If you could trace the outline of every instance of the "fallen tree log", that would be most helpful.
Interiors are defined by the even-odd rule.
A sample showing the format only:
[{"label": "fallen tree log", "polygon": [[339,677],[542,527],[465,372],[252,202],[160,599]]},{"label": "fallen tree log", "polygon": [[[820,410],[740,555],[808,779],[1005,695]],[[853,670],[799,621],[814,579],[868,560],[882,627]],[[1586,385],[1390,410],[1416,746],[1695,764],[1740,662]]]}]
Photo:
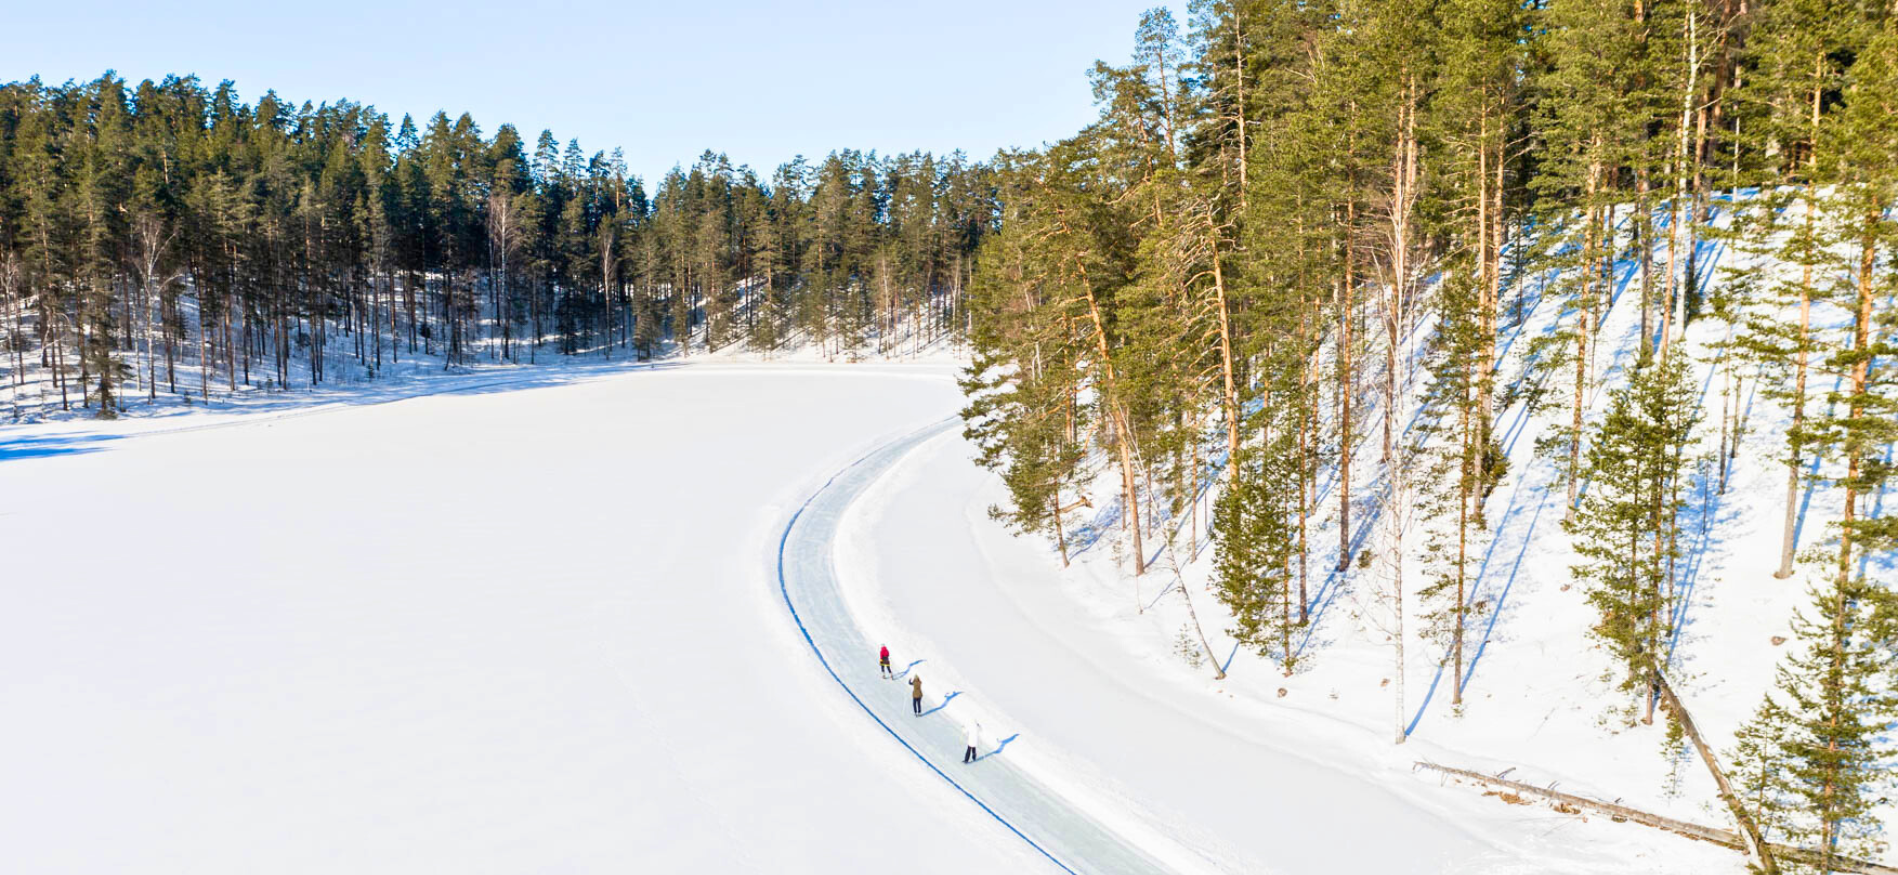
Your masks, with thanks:
[{"label": "fallen tree log", "polygon": [[1657,665],[1654,675],[1666,709],[1692,743],[1716,783],[1721,800],[1728,806],[1740,829],[1738,834],[1744,843],[1743,851],[1755,860],[1755,864],[1764,875],[1778,875],[1779,871],[1774,858],[1775,852],[1765,840],[1720,767],[1716,755],[1702,737],[1690,713],[1675,692],[1665,672]]},{"label": "fallen tree log", "polygon": [[[1746,852],[1746,840],[1734,831],[1666,817],[1619,804],[1468,770],[1418,760],[1415,767],[1514,793],[1520,796],[1530,796],[1553,802],[1557,811],[1573,814],[1588,810],[1607,815],[1615,820],[1635,823]],[[1831,871],[1864,875],[1898,875],[1898,869],[1875,862],[1833,856],[1829,863]],[[1772,855],[1776,858],[1814,866],[1824,865],[1823,854],[1805,848],[1768,843]]]}]

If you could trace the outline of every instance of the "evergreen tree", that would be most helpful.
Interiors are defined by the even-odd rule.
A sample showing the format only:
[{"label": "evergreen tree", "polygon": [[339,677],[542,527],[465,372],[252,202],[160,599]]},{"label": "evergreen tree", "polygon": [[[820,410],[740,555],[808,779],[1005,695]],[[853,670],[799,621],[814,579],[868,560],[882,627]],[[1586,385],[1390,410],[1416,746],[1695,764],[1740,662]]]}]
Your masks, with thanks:
[{"label": "evergreen tree", "polygon": [[370,376],[411,354],[439,355],[444,366],[537,356],[550,334],[567,355],[631,348],[649,359],[669,340],[688,353],[693,330],[715,345],[743,337],[766,350],[798,332],[840,354],[873,344],[893,354],[903,333],[918,340],[967,329],[966,287],[976,248],[995,220],[983,166],[913,154],[890,160],[847,150],[831,156],[827,186],[815,191],[801,158],[783,167],[771,183],[709,151],[691,173],[666,178],[652,203],[617,150],[592,154],[543,130],[530,155],[515,126],[501,125],[487,138],[470,115],[432,114],[423,125],[347,101],[293,104],[270,92],[247,104],[229,81],[209,90],[189,76],[130,86],[110,74],[92,82],[48,88],[36,80],[0,85],[0,297],[5,309],[8,394],[16,417],[77,406],[114,416],[137,396],[289,388],[332,381],[339,366]]},{"label": "evergreen tree", "polygon": [[1586,474],[1590,484],[1573,519],[1566,523],[1580,561],[1570,569],[1576,578],[1589,584],[1588,599],[1600,615],[1592,630],[1614,656],[1621,676],[1620,689],[1641,694],[1645,709],[1644,722],[1651,722],[1659,683],[1673,633],[1677,594],[1671,573],[1679,550],[1675,534],[1681,503],[1676,485],[1686,473],[1687,452],[1698,415],[1681,356],[1672,356],[1632,373],[1627,384],[1611,391],[1606,414],[1590,435]]},{"label": "evergreen tree", "polygon": [[[1812,312],[1827,296],[1820,279],[1843,266],[1825,244],[1820,219],[1820,187],[1830,183],[1832,165],[1821,163],[1819,151],[1836,122],[1842,63],[1855,41],[1849,5],[1823,0],[1777,0],[1762,7],[1747,44],[1751,73],[1738,94],[1754,153],[1764,156],[1749,182],[1765,183],[1747,224],[1749,249],[1770,256],[1782,266],[1765,284],[1759,305],[1749,309],[1742,344],[1752,357],[1764,363],[1776,377],[1764,386],[1770,397],[1791,408],[1793,422],[1786,435],[1788,480],[1778,578],[1793,575],[1800,488],[1808,450],[1809,367],[1814,346]],[[1797,323],[1784,317],[1785,306],[1798,305]]]},{"label": "evergreen tree", "polygon": [[1214,587],[1221,600],[1233,614],[1236,626],[1229,631],[1236,640],[1278,663],[1288,677],[1302,664],[1293,642],[1304,620],[1294,564],[1299,536],[1297,521],[1302,509],[1296,445],[1298,430],[1270,420],[1298,418],[1296,408],[1262,408],[1248,428],[1270,435],[1266,442],[1241,447],[1238,475],[1218,497],[1211,523],[1216,543]]},{"label": "evergreen tree", "polygon": [[1842,858],[1871,856],[1879,827],[1873,812],[1887,783],[1888,748],[1880,738],[1893,715],[1888,678],[1893,666],[1891,642],[1875,615],[1889,609],[1889,592],[1854,579],[1841,586],[1835,581],[1815,584],[1808,609],[1795,615],[1794,634],[1804,647],[1781,664],[1777,682],[1739,738],[1734,758],[1741,773],[1746,800],[1763,826],[1780,837],[1813,849],[1818,859],[1804,868],[1831,873]]}]

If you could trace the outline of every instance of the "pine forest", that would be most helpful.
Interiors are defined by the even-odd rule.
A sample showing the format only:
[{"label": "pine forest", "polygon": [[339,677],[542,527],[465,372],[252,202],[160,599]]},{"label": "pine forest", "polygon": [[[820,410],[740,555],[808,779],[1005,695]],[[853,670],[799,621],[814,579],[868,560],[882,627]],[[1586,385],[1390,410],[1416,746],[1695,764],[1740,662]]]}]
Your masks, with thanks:
[{"label": "pine forest", "polygon": [[108,418],[143,400],[305,388],[337,380],[359,381],[420,354],[448,369],[475,361],[533,362],[548,356],[639,357],[733,346],[767,353],[795,341],[844,355],[960,333],[974,248],[994,222],[986,169],[957,155],[834,153],[816,163],[794,160],[765,178],[708,150],[688,169],[674,168],[649,193],[615,151],[588,153],[544,130],[532,144],[506,123],[485,138],[473,118],[438,113],[421,126],[350,102],[292,105],[268,92],[249,105],[228,81],[211,90],[191,77],[130,85],[110,73],[92,82],[49,87],[35,80],[0,87],[0,281],[6,296],[9,408],[14,419],[83,408]]},{"label": "pine forest", "polygon": [[[1217,675],[1231,659],[1205,642],[1222,630],[1291,677],[1328,658],[1317,616],[1340,588],[1355,588],[1394,663],[1392,742],[1404,743],[1420,698],[1458,707],[1499,611],[1495,539],[1511,534],[1517,484],[1548,491],[1570,543],[1569,574],[1586,595],[1593,653],[1568,669],[1604,668],[1613,679],[1612,725],[1655,727],[1655,746],[1687,749],[1717,774],[1725,819],[1755,845],[1760,869],[1833,871],[1884,846],[1876,810],[1889,792],[1898,688],[1897,516],[1882,514],[1898,429],[1898,7],[1819,0],[1507,0],[1199,1],[1184,23],[1162,8],[1140,19],[1131,62],[1092,70],[1100,120],[1045,150],[999,154],[991,168],[1002,212],[998,231],[983,242],[973,285],[968,427],[1013,500],[995,512],[1020,531],[1050,538],[1062,555],[1104,536],[1149,599],[1207,544],[1207,590],[1230,614],[1231,630],[1206,629],[1193,612],[1180,647]],[[1776,577],[1805,594],[1774,683],[1732,746],[1700,737],[1677,679],[1696,542],[1744,446],[1780,472],[1784,537]],[[1795,530],[1814,491],[1836,503],[1840,518],[1795,546]],[[1441,665],[1442,689],[1405,690],[1406,662]],[[1791,419],[1767,444],[1743,441],[1772,403]],[[1533,416],[1547,420],[1528,455],[1511,453]],[[1632,326],[1628,349],[1603,330]]]},{"label": "pine forest", "polygon": [[[0,415],[12,426],[124,417],[479,368],[790,357],[890,364],[935,348],[955,357],[957,426],[997,492],[987,522],[1034,546],[1067,586],[1198,690],[1262,689],[1261,702],[1371,728],[1379,756],[1575,813],[1566,789],[1502,769],[1551,749],[1615,789],[1588,812],[1728,844],[1757,872],[1883,872],[1898,816],[1898,249],[1898,3],[1891,0],[1194,0],[1131,20],[1131,51],[1090,68],[1095,120],[1060,140],[981,156],[844,149],[758,171],[712,149],[652,180],[632,174],[622,153],[447,110],[420,121],[346,99],[317,103],[184,77],[0,84]],[[798,516],[778,534],[772,606],[796,609],[784,570]],[[1640,800],[1688,796],[1703,828],[1641,810]],[[933,685],[951,669],[901,653]],[[775,443],[763,436],[713,470]]]}]

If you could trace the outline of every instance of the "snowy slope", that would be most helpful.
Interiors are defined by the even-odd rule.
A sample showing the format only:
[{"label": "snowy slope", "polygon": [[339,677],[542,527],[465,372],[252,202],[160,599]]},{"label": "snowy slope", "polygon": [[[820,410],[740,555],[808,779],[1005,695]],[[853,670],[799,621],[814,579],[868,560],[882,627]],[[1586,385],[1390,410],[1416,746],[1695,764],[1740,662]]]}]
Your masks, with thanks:
[{"label": "snowy slope", "polygon": [[[899,653],[926,653],[934,676],[962,691],[948,712],[1017,737],[1003,755],[1082,805],[1114,818],[1124,836],[1164,846],[1162,836],[1188,848],[1211,870],[1272,873],[1375,872],[1743,872],[1736,854],[1650,831],[1505,805],[1411,772],[1409,758],[1422,750],[1392,748],[1387,736],[1332,714],[1295,707],[1243,681],[1276,685],[1281,678],[1252,671],[1225,684],[1207,682],[1154,642],[1171,642],[1179,616],[1157,612],[1136,615],[1129,592],[1083,575],[1064,575],[1043,545],[1013,537],[985,515],[988,505],[1006,498],[998,481],[969,462],[974,448],[952,435],[925,445],[852,508],[842,530],[838,560],[859,617]],[[1202,613],[1215,605],[1208,595],[1195,601]]]},{"label": "snowy slope", "polygon": [[[1334,572],[1337,539],[1335,471],[1320,473],[1319,511],[1312,520],[1312,626],[1298,642],[1305,668],[1288,678],[1272,660],[1240,649],[1224,632],[1233,623],[1206,587],[1212,555],[1203,533],[1210,492],[1195,522],[1179,519],[1176,550],[1149,538],[1151,573],[1135,579],[1115,554],[1118,496],[1107,484],[1087,490],[1101,507],[1076,527],[1077,563],[1064,571],[1051,545],[1012,537],[986,515],[987,506],[1008,500],[998,483],[968,469],[969,447],[941,445],[904,490],[873,499],[855,536],[864,615],[894,636],[945,654],[961,685],[984,690],[969,712],[1036,728],[1047,744],[1021,744],[1020,756],[1083,796],[1140,798],[1165,828],[1201,831],[1193,843],[1244,868],[1276,867],[1288,872],[1426,869],[1437,861],[1455,871],[1742,872],[1740,855],[1649,830],[1510,808],[1467,788],[1440,788],[1410,771],[1417,760],[1480,769],[1704,823],[1727,822],[1704,770],[1689,752],[1667,747],[1661,726],[1628,725],[1631,698],[1614,690],[1611,662],[1587,632],[1594,612],[1570,578],[1561,489],[1551,460],[1535,456],[1535,441],[1568,415],[1560,373],[1546,384],[1531,341],[1576,318],[1537,275],[1520,280],[1522,319],[1505,322],[1497,380],[1505,393],[1497,428],[1510,457],[1509,476],[1491,497],[1487,557],[1474,596],[1498,608],[1479,622],[1461,678],[1441,665],[1442,651],[1411,634],[1399,702],[1382,567]],[[1789,414],[1762,397],[1755,368],[1736,369],[1746,383],[1733,392],[1713,365],[1727,326],[1708,318],[1692,324],[1681,343],[1703,412],[1678,574],[1684,631],[1673,644],[1675,682],[1713,745],[1724,750],[1770,684],[1792,610],[1804,601],[1805,579],[1772,580],[1786,483],[1780,448]],[[1586,407],[1592,420],[1632,359],[1640,341],[1638,260],[1630,253],[1613,267],[1613,301],[1601,314]],[[1352,551],[1376,545],[1385,486],[1375,454],[1382,412],[1369,385],[1352,492]],[[1177,647],[1187,616],[1183,584],[1231,675],[1186,664]],[[1726,494],[1719,493],[1714,453],[1722,404],[1739,405],[1746,430]],[[1802,499],[1801,547],[1822,542],[1839,513],[1835,491],[1820,488]],[[1702,241],[1699,263],[1720,283],[1731,269],[1778,269],[1714,241]],[[1346,789],[1354,776],[1442,819],[1381,813],[1365,819],[1367,795]],[[880,532],[902,518],[904,527],[940,533],[925,556]],[[1323,765],[1316,779],[1274,765],[1270,748]],[[1154,708],[1100,711],[1115,689],[1144,697]],[[1550,407],[1532,411],[1517,392],[1544,385],[1557,389]],[[1397,411],[1400,432],[1431,414],[1412,404]],[[1406,582],[1412,612],[1419,580],[1413,553]],[[1414,731],[1406,745],[1391,745],[1394,720]],[[1463,707],[1450,707],[1450,690],[1462,683]],[[1356,841],[1367,819],[1379,841]],[[1834,325],[1844,314],[1821,312],[1814,318]],[[1873,562],[1870,572],[1891,576],[1891,564]]]},{"label": "snowy slope", "polygon": [[886,436],[943,418],[958,402],[946,374],[862,369],[698,367],[634,372],[556,388],[428,398],[172,434],[114,437],[127,425],[0,431],[0,513],[7,517],[8,571],[0,590],[0,872],[1034,871],[1045,862],[837,703],[834,685],[800,649],[765,563],[784,518],[827,474]]}]

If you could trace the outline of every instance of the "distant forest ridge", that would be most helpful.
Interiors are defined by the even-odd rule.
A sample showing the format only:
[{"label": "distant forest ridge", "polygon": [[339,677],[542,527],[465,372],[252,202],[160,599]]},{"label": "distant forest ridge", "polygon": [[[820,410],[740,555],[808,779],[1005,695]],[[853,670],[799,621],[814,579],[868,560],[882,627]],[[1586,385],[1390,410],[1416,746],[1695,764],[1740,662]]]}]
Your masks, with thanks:
[{"label": "distant forest ridge", "polygon": [[109,417],[135,398],[321,384],[339,367],[359,368],[358,379],[419,355],[447,367],[478,361],[533,361],[549,355],[649,356],[739,344],[767,352],[794,340],[840,353],[944,336],[967,323],[965,294],[976,250],[999,211],[985,167],[962,157],[839,151],[815,163],[794,159],[765,178],[710,151],[659,179],[653,191],[627,171],[619,149],[589,154],[543,130],[531,146],[510,123],[485,136],[473,118],[439,112],[421,125],[351,102],[294,105],[269,92],[247,104],[230,81],[208,89],[195,76],[131,83],[109,73],[93,81],[48,87],[36,78],[0,86],[0,319],[6,327],[4,369],[14,417],[29,409],[90,407]]}]

